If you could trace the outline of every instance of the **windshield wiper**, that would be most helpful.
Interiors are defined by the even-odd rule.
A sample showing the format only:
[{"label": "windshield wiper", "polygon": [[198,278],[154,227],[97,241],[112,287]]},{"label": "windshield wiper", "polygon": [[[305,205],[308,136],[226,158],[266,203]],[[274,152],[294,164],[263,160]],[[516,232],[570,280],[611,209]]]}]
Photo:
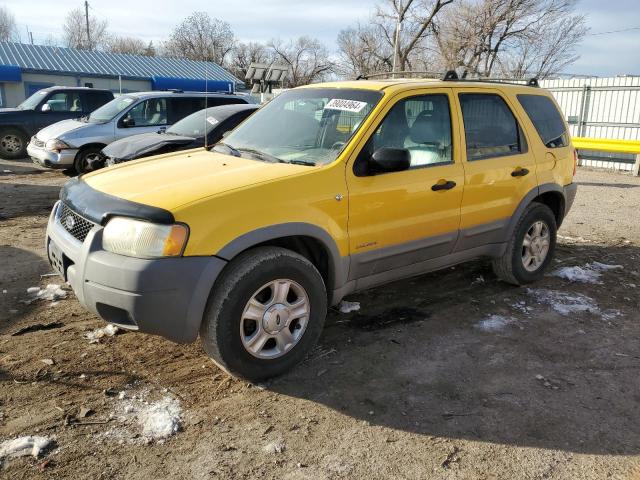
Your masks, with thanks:
[{"label": "windshield wiper", "polygon": [[229,150],[232,156],[239,157],[241,157],[240,151],[232,146],[226,143],[222,142],[218,142],[218,143],[214,145],[213,149],[215,149],[218,147],[224,147]]},{"label": "windshield wiper", "polygon": [[311,166],[316,166],[316,163],[309,161],[301,160],[297,160],[293,159],[295,160],[284,161],[286,160],[281,160],[282,163],[286,163],[298,165]]},{"label": "windshield wiper", "polygon": [[279,158],[264,152],[254,149],[240,148],[236,150],[243,153],[247,153],[254,156],[263,161],[267,161],[275,163],[280,163],[284,161]]}]

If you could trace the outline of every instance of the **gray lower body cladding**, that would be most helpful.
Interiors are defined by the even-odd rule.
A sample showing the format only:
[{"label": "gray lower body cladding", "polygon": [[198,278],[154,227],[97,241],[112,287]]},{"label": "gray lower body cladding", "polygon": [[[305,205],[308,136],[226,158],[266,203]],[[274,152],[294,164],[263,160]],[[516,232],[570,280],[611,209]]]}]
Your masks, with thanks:
[{"label": "gray lower body cladding", "polygon": [[209,294],[215,280],[227,263],[218,257],[187,257],[152,259],[138,259],[110,253],[102,249],[102,227],[95,225],[82,243],[70,235],[58,222],[54,209],[47,228],[47,252],[53,264],[58,264],[58,268],[71,286],[80,303],[107,321],[128,329],[159,335],[179,343],[193,342],[197,337]]}]

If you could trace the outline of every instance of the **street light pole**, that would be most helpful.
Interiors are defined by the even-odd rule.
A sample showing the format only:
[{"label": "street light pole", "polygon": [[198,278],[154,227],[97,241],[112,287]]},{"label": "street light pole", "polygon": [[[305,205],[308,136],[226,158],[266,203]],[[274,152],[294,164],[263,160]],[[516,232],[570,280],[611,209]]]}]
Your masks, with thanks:
[{"label": "street light pole", "polygon": [[395,78],[398,57],[399,55],[399,39],[402,21],[401,23],[400,12],[398,12],[398,16],[395,33],[394,44],[394,51],[392,72],[392,78]]}]

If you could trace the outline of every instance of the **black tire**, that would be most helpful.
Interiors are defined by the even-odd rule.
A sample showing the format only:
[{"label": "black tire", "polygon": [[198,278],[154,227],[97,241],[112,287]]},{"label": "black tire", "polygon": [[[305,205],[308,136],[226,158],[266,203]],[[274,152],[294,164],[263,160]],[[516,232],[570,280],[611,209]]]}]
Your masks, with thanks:
[{"label": "black tire", "polygon": [[93,157],[98,156],[102,156],[101,151],[103,147],[95,146],[89,146],[91,147],[82,148],[76,155],[74,161],[73,170],[79,175],[92,171],[101,167],[96,168],[92,168],[89,164],[89,160]]},{"label": "black tire", "polygon": [[[258,247],[241,254],[230,262],[216,282],[208,301],[200,331],[201,341],[206,352],[219,366],[232,375],[252,381],[259,381],[285,373],[301,361],[316,343],[322,331],[327,311],[327,292],[322,276],[311,262],[301,255],[281,247]],[[291,279],[303,288],[309,301],[309,314],[305,329],[291,349],[279,357],[267,359],[254,356],[243,345],[240,332],[243,313],[247,303],[261,287],[277,279]]]},{"label": "black tire", "polygon": [[29,140],[27,135],[21,130],[17,128],[5,128],[0,131],[0,158],[9,159],[20,159],[26,157],[27,153],[26,150]]},{"label": "black tire", "polygon": [[[501,280],[514,285],[524,285],[540,280],[553,257],[555,252],[557,229],[555,216],[549,207],[543,204],[535,202],[528,206],[518,223],[512,236],[509,240],[505,253],[499,258],[494,259],[492,263],[493,271]],[[548,227],[549,239],[548,251],[543,261],[532,271],[526,269],[523,260],[524,237],[536,222],[543,222]]]}]

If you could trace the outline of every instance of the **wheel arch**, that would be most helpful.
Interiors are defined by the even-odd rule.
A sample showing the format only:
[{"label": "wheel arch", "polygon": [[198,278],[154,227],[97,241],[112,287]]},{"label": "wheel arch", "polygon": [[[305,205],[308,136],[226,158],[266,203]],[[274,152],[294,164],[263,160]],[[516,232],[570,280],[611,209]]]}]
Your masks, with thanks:
[{"label": "wheel arch", "polygon": [[344,284],[348,275],[349,262],[348,257],[342,257],[336,243],[329,233],[321,227],[311,224],[296,222],[269,226],[249,232],[233,240],[216,253],[217,257],[230,261],[241,253],[260,246],[278,246],[289,249],[303,256],[313,263],[324,279],[329,297],[331,303],[332,292]]},{"label": "wheel arch", "polygon": [[524,197],[516,209],[509,222],[505,234],[505,242],[511,237],[520,219],[528,206],[535,202],[541,203],[549,207],[552,211],[556,219],[556,224],[559,229],[564,219],[565,213],[566,201],[564,191],[562,187],[556,184],[551,183],[541,185],[534,188]]}]

